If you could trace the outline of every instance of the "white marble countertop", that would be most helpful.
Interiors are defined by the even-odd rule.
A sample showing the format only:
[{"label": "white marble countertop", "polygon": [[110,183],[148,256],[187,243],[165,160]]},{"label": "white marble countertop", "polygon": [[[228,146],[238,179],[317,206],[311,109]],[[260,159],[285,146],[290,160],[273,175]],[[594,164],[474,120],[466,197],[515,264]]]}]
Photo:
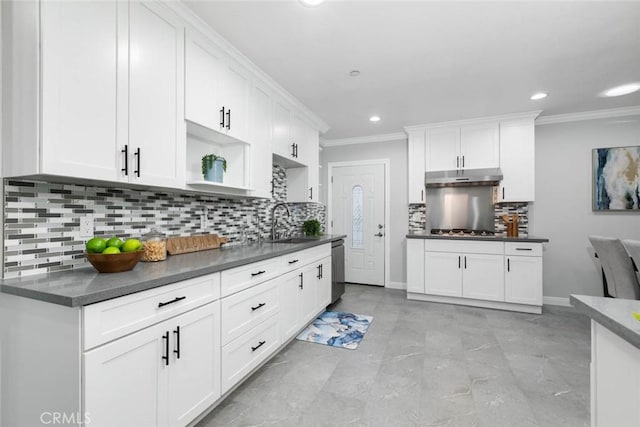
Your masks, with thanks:
[{"label": "white marble countertop", "polygon": [[640,322],[634,318],[633,312],[640,312],[640,300],[635,300],[579,295],[570,295],[570,301],[578,311],[586,315],[613,332],[640,350]]}]

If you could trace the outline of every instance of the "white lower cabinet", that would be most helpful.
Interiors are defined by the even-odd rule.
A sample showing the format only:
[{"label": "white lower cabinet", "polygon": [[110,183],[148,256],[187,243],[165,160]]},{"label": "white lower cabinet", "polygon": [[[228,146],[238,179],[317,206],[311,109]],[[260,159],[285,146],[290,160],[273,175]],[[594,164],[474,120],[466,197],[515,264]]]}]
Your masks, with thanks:
[{"label": "white lower cabinet", "polygon": [[84,392],[85,412],[91,419],[91,425],[102,426],[126,426],[157,425],[180,426],[186,425],[218,399],[221,393],[219,371],[216,367],[220,362],[219,302],[213,302],[204,306],[84,353],[83,357],[84,371]]},{"label": "white lower cabinet", "polygon": [[527,242],[497,242],[458,240],[407,239],[407,294],[410,299],[453,303],[536,313],[540,313],[542,304],[542,244]]},{"label": "white lower cabinet", "polygon": [[331,292],[332,270],[332,262],[331,257],[326,257],[315,264],[316,268],[317,278],[316,293],[317,311],[323,311],[331,302]]}]

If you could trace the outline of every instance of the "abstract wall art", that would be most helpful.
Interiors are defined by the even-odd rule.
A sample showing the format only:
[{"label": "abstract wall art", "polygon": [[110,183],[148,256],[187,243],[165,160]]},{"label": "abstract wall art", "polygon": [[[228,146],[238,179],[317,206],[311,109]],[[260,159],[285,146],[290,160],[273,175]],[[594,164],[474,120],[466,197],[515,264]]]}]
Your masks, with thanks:
[{"label": "abstract wall art", "polygon": [[631,210],[640,211],[640,146],[625,147],[599,148],[593,150],[593,211],[622,210]]}]

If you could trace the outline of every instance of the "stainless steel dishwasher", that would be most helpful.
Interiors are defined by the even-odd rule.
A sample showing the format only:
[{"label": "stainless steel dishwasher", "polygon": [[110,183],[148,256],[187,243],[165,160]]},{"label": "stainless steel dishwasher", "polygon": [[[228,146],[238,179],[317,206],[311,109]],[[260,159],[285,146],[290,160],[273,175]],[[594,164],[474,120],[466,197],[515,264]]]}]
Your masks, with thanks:
[{"label": "stainless steel dishwasher", "polygon": [[345,262],[344,243],[344,239],[340,239],[332,242],[332,282],[331,303],[334,303],[341,297],[345,290],[345,285],[344,281],[345,277]]}]

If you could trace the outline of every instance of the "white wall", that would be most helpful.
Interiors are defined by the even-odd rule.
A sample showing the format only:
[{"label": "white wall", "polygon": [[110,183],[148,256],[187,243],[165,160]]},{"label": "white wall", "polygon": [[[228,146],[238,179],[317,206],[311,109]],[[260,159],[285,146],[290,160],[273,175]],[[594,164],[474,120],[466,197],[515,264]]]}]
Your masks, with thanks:
[{"label": "white wall", "polygon": [[393,286],[406,283],[405,261],[406,257],[405,241],[408,230],[407,162],[407,140],[396,141],[349,145],[333,147],[326,147],[322,150],[321,157],[322,167],[320,179],[322,184],[322,200],[327,201],[327,164],[331,162],[338,162],[377,159],[390,159],[390,219],[389,223],[390,253],[390,280]]},{"label": "white wall", "polygon": [[544,260],[544,296],[568,298],[570,294],[602,295],[602,285],[599,262],[593,256],[593,251],[587,238],[591,234],[640,240],[640,212],[618,212],[596,213],[592,211],[592,148],[640,145],[640,116],[633,116],[553,124],[536,126],[536,200],[530,210],[530,231],[532,235],[549,238],[550,242],[545,245]]}]

